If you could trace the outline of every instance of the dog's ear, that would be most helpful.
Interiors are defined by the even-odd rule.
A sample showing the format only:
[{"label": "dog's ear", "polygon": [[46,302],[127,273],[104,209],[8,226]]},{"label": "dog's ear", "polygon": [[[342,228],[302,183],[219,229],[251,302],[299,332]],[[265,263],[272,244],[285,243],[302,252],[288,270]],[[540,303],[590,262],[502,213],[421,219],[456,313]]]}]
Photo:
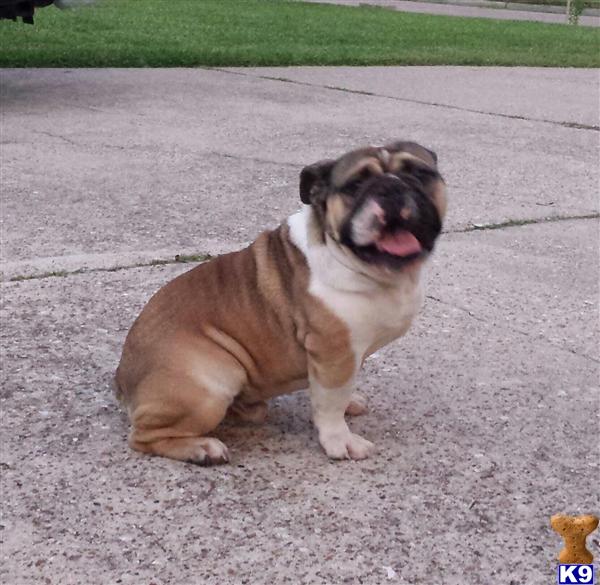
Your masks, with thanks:
[{"label": "dog's ear", "polygon": [[436,153],[432,150],[428,149],[424,147],[424,150],[426,150],[432,158],[436,166],[437,166],[438,161],[438,157]]},{"label": "dog's ear", "polygon": [[332,169],[336,161],[331,159],[326,159],[305,167],[300,174],[300,197],[303,204],[311,204],[315,196],[324,190],[328,185]]},{"label": "dog's ear", "polygon": [[438,156],[434,151],[414,142],[404,141],[397,141],[385,146],[386,150],[393,152],[407,152],[421,159],[427,164],[437,170]]}]

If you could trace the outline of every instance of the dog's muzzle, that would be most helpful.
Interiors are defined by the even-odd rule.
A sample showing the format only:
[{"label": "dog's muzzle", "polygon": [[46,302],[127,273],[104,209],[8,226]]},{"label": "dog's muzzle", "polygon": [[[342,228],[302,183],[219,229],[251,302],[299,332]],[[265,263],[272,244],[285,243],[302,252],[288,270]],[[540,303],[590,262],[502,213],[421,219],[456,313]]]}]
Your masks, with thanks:
[{"label": "dog's muzzle", "polygon": [[399,265],[430,253],[441,230],[441,220],[436,208],[430,198],[416,185],[407,183],[396,176],[387,174],[368,180],[357,193],[355,205],[348,217],[342,230],[342,243],[350,248],[363,260],[373,262],[379,261]]}]

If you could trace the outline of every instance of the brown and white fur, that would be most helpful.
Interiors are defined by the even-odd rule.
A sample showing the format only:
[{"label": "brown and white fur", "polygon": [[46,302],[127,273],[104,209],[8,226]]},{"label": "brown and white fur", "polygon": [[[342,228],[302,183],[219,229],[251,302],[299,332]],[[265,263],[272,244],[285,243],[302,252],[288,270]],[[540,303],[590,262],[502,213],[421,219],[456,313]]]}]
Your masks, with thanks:
[{"label": "brown and white fur", "polygon": [[304,208],[273,231],[264,232],[248,248],[204,263],[171,281],[151,298],[128,334],[116,376],[118,393],[127,406],[132,424],[129,446],[139,451],[205,465],[229,461],[228,449],[220,440],[208,436],[228,413],[257,423],[265,419],[267,399],[309,387],[314,422],[326,454],[333,459],[361,459],[369,456],[374,444],[350,431],[343,414],[360,414],[365,410],[364,399],[354,393],[356,377],[364,358],[406,332],[422,304],[420,271],[441,229],[446,206],[443,180],[437,171],[436,155],[415,143],[399,142],[383,147],[371,147],[351,152],[335,160],[322,161],[303,169],[299,185]]}]

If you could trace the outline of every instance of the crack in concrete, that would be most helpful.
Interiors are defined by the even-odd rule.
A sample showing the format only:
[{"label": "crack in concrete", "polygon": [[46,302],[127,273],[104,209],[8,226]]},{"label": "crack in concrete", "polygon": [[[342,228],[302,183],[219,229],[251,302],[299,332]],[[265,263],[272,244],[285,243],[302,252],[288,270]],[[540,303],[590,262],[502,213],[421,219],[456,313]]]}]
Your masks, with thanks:
[{"label": "crack in concrete", "polygon": [[91,144],[87,142],[78,141],[71,139],[59,134],[41,130],[33,130],[32,132],[36,134],[46,135],[52,138],[59,139],[80,149],[97,147],[118,150],[136,150],[144,152],[151,152],[151,149],[138,145],[123,145],[109,144],[102,142],[95,144]]},{"label": "crack in concrete", "polygon": [[[57,270],[36,274],[29,274],[18,275],[8,278],[3,282],[18,282],[68,276],[98,272],[113,272],[135,268],[167,265],[181,263],[204,262],[213,256],[209,253],[203,253],[188,255],[176,255],[172,258],[166,259],[156,259],[148,261],[110,267],[80,268],[73,270]],[[474,225],[461,229],[443,231],[447,234],[458,234],[494,230],[565,221],[600,219],[600,213],[591,213],[591,214],[568,216],[552,216],[536,219],[510,220],[498,223]],[[223,156],[228,156],[221,153],[212,152],[208,154],[215,154]],[[295,166],[292,162],[288,164]],[[268,162],[261,159],[261,162]]]},{"label": "crack in concrete", "polygon": [[[84,274],[107,272],[117,272],[131,269],[173,265],[178,264],[199,264],[212,258],[211,254],[200,253],[196,254],[178,254],[173,257],[157,259],[118,266],[89,268],[83,267],[73,270],[57,270],[38,274],[13,276],[5,282],[19,282],[35,280],[43,280],[51,278],[60,278]],[[513,222],[507,222],[503,224],[492,224],[488,227],[476,227],[446,232],[447,233],[466,233],[488,229],[500,229],[504,227],[510,227],[565,220],[599,218],[599,213],[582,216],[545,218],[541,220],[523,220],[517,223]],[[592,362],[600,364],[600,360],[585,353],[580,352],[561,343],[556,342],[541,335],[533,335],[528,331],[509,325],[504,324],[514,333],[531,338],[541,339],[555,347]],[[467,307],[447,301],[432,295],[426,295],[426,298],[465,313],[471,318],[485,324],[492,324],[493,322],[478,315]]]},{"label": "crack in concrete", "polygon": [[[211,254],[198,254],[196,255],[177,255],[171,259],[157,259],[147,262],[141,262],[120,266],[92,268],[81,268],[70,271],[54,271],[36,275],[10,277],[7,282],[17,282],[55,278],[102,272],[115,272],[137,268],[173,265],[178,264],[201,263],[211,259]],[[504,324],[513,332],[526,337],[540,339],[557,348],[592,362],[600,364],[600,360],[587,354],[579,352],[574,349],[540,335],[533,335],[529,332],[516,327]],[[460,311],[476,321],[487,324],[493,324],[493,322],[478,315],[469,308],[447,301],[432,295],[425,295],[427,299]]]},{"label": "crack in concrete", "polygon": [[19,282],[52,278],[61,278],[76,275],[104,272],[115,272],[137,268],[161,266],[178,264],[201,263],[208,260],[212,257],[211,254],[200,254],[178,254],[171,258],[165,259],[156,259],[124,265],[119,265],[111,267],[96,267],[89,268],[83,267],[73,270],[59,270],[51,271],[39,274],[25,275],[18,275],[7,279],[6,282]]},{"label": "crack in concrete", "polygon": [[[115,272],[137,268],[141,268],[179,264],[198,264],[211,259],[211,254],[197,254],[195,255],[177,255],[171,259],[157,259],[146,262],[140,262],[122,266],[89,268],[80,268],[72,271],[62,270],[49,272],[36,275],[25,275],[12,277],[6,282],[19,282],[35,280],[40,280],[103,272]],[[553,346],[589,361],[600,364],[600,360],[587,354],[578,351],[540,335],[536,336],[527,331],[508,325],[507,326],[510,330],[523,336],[540,339]],[[447,301],[432,295],[426,295],[426,298],[448,307],[461,311],[473,319],[486,324],[492,324],[493,322],[478,315],[469,308]]]},{"label": "crack in concrete", "polygon": [[[593,356],[580,352],[561,343],[556,342],[541,335],[535,335],[528,331],[506,324],[502,324],[505,326],[511,331],[513,332],[529,338],[541,339],[552,346],[592,362],[600,364],[600,360]],[[495,322],[476,315],[472,310],[471,310],[463,306],[450,302],[446,301],[432,295],[425,295],[427,299],[429,299],[441,304],[460,311],[466,314],[470,317],[482,323],[492,324]]]},{"label": "crack in concrete", "polygon": [[[153,152],[152,148],[137,144],[129,145],[108,144],[103,142],[93,144],[83,141],[76,141],[59,134],[41,130],[33,130],[34,133],[43,135],[63,141],[79,148],[91,148],[96,147],[119,150],[135,150],[148,153]],[[211,155],[229,159],[267,164],[298,169],[302,167],[302,163],[295,163],[235,154],[213,150],[204,150],[193,154],[207,155]],[[13,142],[8,141],[4,142],[0,142],[1,145],[14,143],[19,144],[15,141]]]},{"label": "crack in concrete", "polygon": [[392,100],[402,102],[448,109],[477,114],[516,120],[550,124],[567,128],[596,131],[600,131],[600,126],[596,125],[591,125],[574,122],[562,122],[540,118],[536,118],[513,114],[509,114],[476,109],[435,102],[375,93],[370,91],[353,89],[335,86],[324,85],[305,81],[299,81],[284,77],[280,77],[265,75],[259,75],[220,68],[205,68],[215,71],[254,78],[281,82],[353,94]]},{"label": "crack in concrete", "polygon": [[235,160],[262,163],[267,164],[271,164],[279,166],[292,167],[290,168],[300,169],[303,165],[300,163],[281,162],[257,157],[252,157],[227,153],[216,151],[206,151],[205,154],[210,154],[221,157]]},{"label": "crack in concrete", "polygon": [[83,146],[81,144],[74,141],[61,135],[52,133],[52,132],[40,130],[33,130],[34,135],[35,134],[40,134],[48,136],[53,138],[62,140],[70,144],[79,147]]},{"label": "crack in concrete", "polygon": [[502,222],[485,224],[473,224],[461,229],[448,230],[443,232],[448,234],[467,233],[478,231],[485,231],[505,229],[507,228],[541,224],[552,223],[563,221],[598,219],[600,218],[600,212],[593,213],[567,216],[568,215],[556,215],[533,219],[513,219]]}]

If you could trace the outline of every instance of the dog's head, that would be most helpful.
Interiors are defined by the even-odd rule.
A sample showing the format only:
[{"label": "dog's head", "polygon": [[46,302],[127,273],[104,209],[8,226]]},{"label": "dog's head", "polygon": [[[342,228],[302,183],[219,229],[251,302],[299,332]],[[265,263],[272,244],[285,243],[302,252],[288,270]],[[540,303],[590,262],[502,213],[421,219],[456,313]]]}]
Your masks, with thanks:
[{"label": "dog's head", "polygon": [[383,147],[369,147],[350,152],[335,160],[324,160],[304,168],[300,177],[300,194],[302,202],[313,206],[318,234],[324,242],[328,237],[359,261],[372,267],[396,271],[425,258],[433,250],[435,242],[440,233],[446,209],[446,200],[444,182],[437,169],[437,156],[431,151],[413,142],[396,142]]}]

